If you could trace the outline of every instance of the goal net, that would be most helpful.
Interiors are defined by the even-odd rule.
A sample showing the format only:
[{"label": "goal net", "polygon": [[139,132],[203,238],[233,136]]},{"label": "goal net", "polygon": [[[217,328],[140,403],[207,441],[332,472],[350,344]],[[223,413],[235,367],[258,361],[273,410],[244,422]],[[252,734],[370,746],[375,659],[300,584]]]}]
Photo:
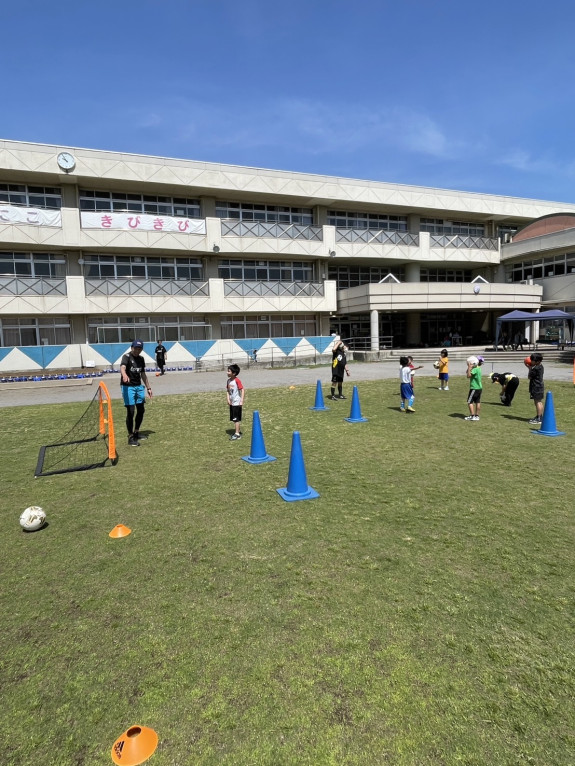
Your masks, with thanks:
[{"label": "goal net", "polygon": [[94,397],[77,423],[57,443],[41,447],[35,472],[35,477],[92,469],[110,464],[114,465],[117,461],[111,400],[106,384],[101,381]]}]

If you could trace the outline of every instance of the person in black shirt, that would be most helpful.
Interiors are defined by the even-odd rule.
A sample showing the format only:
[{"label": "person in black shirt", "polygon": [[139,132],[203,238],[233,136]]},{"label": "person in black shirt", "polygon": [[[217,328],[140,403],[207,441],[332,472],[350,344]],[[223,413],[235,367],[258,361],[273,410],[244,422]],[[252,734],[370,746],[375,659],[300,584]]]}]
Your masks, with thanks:
[{"label": "person in black shirt", "polygon": [[536,416],[528,421],[531,424],[542,424],[544,389],[544,369],[542,364],[543,356],[539,353],[534,353],[530,355],[531,365],[529,368],[529,389],[530,397],[534,402],[536,409]]},{"label": "person in black shirt", "polygon": [[[347,364],[346,353],[347,349],[342,340],[337,340],[334,344],[332,351],[332,368],[331,395],[329,398],[333,400],[341,399],[347,399],[342,393],[343,380],[345,372],[349,376],[349,371]],[[338,389],[338,396],[335,395],[335,388],[336,384]]]},{"label": "person in black shirt", "polygon": [[145,370],[145,360],[141,355],[144,343],[140,340],[134,340],[131,345],[131,351],[123,356],[121,362],[121,387],[124,404],[126,408],[126,425],[128,432],[128,446],[139,447],[139,440],[148,438],[139,431],[144,417],[146,392],[151,400],[152,390],[149,384]]},{"label": "person in black shirt", "polygon": [[167,359],[167,349],[163,345],[160,339],[155,349],[155,353],[156,363],[160,370],[160,375],[164,375],[164,369]]},{"label": "person in black shirt", "polygon": [[518,376],[510,372],[500,373],[493,372],[489,376],[493,383],[499,383],[502,387],[500,398],[501,402],[504,406],[511,406],[512,401],[519,384],[519,380]]}]

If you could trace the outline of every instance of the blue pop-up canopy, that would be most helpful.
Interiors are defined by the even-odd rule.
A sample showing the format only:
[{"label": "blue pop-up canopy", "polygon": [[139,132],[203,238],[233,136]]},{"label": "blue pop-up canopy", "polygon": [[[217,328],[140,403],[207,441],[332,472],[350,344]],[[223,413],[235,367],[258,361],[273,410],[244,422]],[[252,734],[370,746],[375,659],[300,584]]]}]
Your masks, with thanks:
[{"label": "blue pop-up canopy", "polygon": [[558,309],[552,309],[541,312],[528,312],[515,310],[498,318],[496,324],[495,351],[497,350],[501,325],[504,322],[538,322],[544,320],[562,320],[567,323],[571,340],[573,342],[574,319],[574,315],[568,313]]}]

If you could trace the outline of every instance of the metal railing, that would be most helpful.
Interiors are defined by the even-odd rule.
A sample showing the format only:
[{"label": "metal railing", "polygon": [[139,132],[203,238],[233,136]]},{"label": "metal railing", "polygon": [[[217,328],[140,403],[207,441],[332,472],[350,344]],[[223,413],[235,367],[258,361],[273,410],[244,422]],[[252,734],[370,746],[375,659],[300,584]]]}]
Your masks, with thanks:
[{"label": "metal railing", "polygon": [[248,281],[224,280],[224,296],[300,296],[305,297],[324,296],[324,283],[265,281]]},{"label": "metal railing", "polygon": [[[370,335],[365,337],[360,337],[344,338],[343,341],[348,348],[353,351],[372,351],[371,343],[371,339]],[[384,350],[393,348],[393,336],[380,336],[379,341],[379,350]]]},{"label": "metal railing", "polygon": [[222,219],[221,224],[222,236],[261,237],[288,239],[302,239],[318,241],[323,241],[323,230],[321,226],[259,222],[241,221],[226,219]]},{"label": "metal railing", "polygon": [[485,250],[491,250],[498,251],[499,247],[499,239],[493,238],[459,235],[438,235],[430,234],[430,243],[431,247],[455,248],[463,248]]},{"label": "metal railing", "polygon": [[419,235],[406,232],[369,229],[356,229],[336,228],[336,242],[364,242],[369,244],[376,243],[398,245],[419,246]]},{"label": "metal railing", "polygon": [[182,280],[125,278],[127,279],[85,279],[85,286],[86,295],[158,295],[183,295],[192,296],[196,295],[209,296],[209,283]]},{"label": "metal railing", "polygon": [[33,277],[0,277],[0,294],[5,295],[67,295],[67,290],[65,278]]}]

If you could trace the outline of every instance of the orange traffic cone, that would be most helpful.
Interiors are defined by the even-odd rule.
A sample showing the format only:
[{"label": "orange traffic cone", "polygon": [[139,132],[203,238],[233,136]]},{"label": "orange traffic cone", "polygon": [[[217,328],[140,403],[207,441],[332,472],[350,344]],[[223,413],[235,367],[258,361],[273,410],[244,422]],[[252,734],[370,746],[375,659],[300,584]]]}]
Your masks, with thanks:
[{"label": "orange traffic cone", "polygon": [[112,760],[117,764],[121,764],[121,766],[136,766],[147,760],[154,752],[158,743],[158,737],[155,731],[150,728],[141,726],[132,726],[117,739],[112,748],[111,753]]},{"label": "orange traffic cone", "polygon": [[109,537],[114,538],[119,538],[127,536],[131,533],[131,529],[126,526],[122,524],[118,524],[113,528],[109,534]]}]

